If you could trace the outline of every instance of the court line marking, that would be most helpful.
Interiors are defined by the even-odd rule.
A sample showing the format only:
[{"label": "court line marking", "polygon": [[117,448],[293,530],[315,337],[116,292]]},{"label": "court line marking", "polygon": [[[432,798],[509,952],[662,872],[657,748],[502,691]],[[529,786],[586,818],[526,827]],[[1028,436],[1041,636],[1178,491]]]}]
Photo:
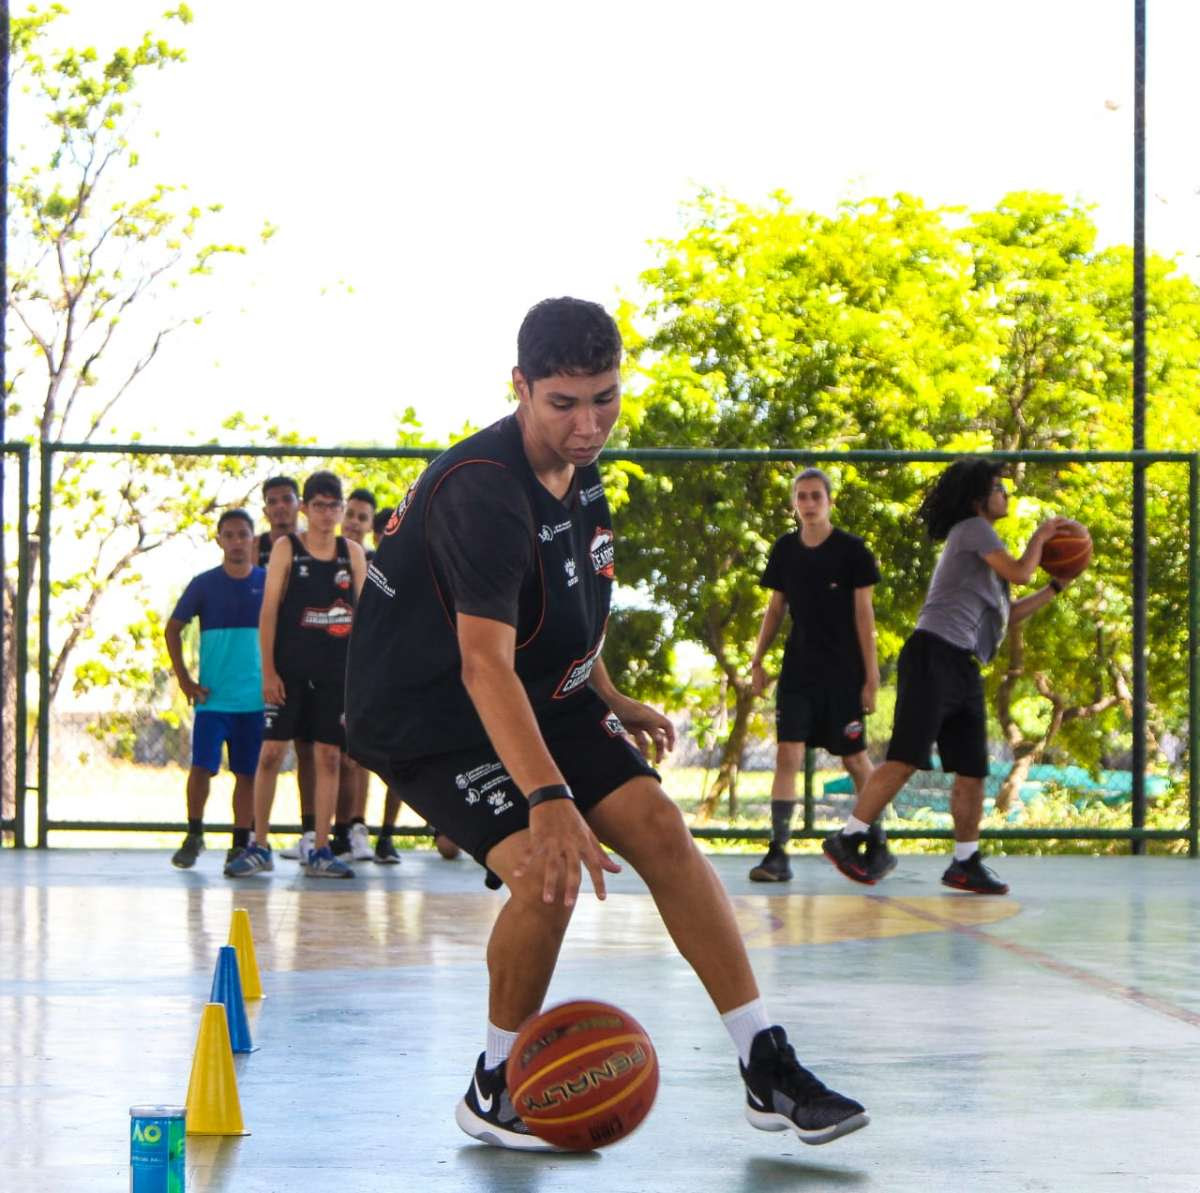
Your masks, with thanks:
[{"label": "court line marking", "polygon": [[1200,1015],[1134,987],[1121,984],[1082,968],[1059,960],[1042,951],[1014,941],[996,936],[970,925],[966,925],[921,908],[909,906],[903,899],[883,895],[876,896],[910,914],[972,938],[1003,949],[1035,965],[1088,986],[1102,993],[1180,1021],[1191,1026],[1200,1028]]}]

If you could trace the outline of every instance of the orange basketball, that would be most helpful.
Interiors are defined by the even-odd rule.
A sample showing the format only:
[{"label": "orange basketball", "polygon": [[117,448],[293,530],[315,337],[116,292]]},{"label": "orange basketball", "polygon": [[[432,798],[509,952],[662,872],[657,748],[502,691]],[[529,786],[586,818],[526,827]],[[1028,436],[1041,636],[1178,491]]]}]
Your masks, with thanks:
[{"label": "orange basketball", "polygon": [[658,1065],[655,1050],[647,1034],[634,1018],[616,1007],[600,1001],[581,1000],[562,1003],[535,1015],[523,1025],[507,1063],[507,1085],[513,1105],[532,1133],[566,1150],[585,1151],[613,1144],[631,1133],[650,1112],[658,1088]]},{"label": "orange basketball", "polygon": [[1068,527],[1058,532],[1042,546],[1041,567],[1053,577],[1061,581],[1073,579],[1082,573],[1092,558],[1093,546],[1088,529],[1078,522],[1072,522]]}]

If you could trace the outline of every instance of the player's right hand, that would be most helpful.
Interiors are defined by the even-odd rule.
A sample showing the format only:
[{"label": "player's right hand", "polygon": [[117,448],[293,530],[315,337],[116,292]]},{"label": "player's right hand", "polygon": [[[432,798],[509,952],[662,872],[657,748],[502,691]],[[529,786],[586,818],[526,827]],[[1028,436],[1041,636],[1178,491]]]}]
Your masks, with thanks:
[{"label": "player's right hand", "polygon": [[586,868],[591,877],[596,896],[602,900],[606,897],[604,872],[617,873],[622,868],[608,856],[571,799],[545,801],[530,811],[530,848],[515,868],[515,877],[522,877],[540,863],[543,871],[543,902],[555,903],[561,894],[564,906],[571,907],[576,901],[581,883],[582,869]]},{"label": "player's right hand", "polygon": [[1071,519],[1059,515],[1048,519],[1039,526],[1035,533],[1045,541],[1053,537],[1058,533],[1071,527],[1073,523]]},{"label": "player's right hand", "polygon": [[273,673],[269,675],[264,674],[263,685],[263,697],[265,703],[273,705],[282,705],[286,703],[286,693],[282,679],[278,674]]},{"label": "player's right hand", "polygon": [[188,702],[201,705],[206,702],[211,690],[190,679],[181,683],[181,688]]},{"label": "player's right hand", "polygon": [[761,661],[756,661],[751,664],[752,691],[755,696],[761,696],[766,690],[770,683],[770,679]]}]

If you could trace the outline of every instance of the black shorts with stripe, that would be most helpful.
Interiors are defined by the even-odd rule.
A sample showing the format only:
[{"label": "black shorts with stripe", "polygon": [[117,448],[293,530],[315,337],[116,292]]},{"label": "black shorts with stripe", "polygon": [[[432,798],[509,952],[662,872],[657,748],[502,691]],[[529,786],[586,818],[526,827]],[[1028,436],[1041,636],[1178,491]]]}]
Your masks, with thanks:
[{"label": "black shorts with stripe", "polygon": [[[412,760],[396,761],[363,753],[358,759],[398,791],[401,799],[484,866],[488,852],[507,837],[528,827],[529,811],[527,802],[489,743],[467,750]],[[590,692],[579,699],[579,709],[542,727],[546,745],[573,793],[577,807],[584,816],[604,798],[629,781],[640,776],[660,777],[628,740],[618,719],[598,697]]]}]

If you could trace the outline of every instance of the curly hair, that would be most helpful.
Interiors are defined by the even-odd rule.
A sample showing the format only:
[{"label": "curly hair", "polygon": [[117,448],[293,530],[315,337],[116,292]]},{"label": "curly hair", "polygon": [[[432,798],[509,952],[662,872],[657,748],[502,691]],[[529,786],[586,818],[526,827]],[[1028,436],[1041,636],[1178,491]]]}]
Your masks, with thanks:
[{"label": "curly hair", "polygon": [[979,513],[979,504],[987,501],[996,479],[1003,471],[1003,466],[996,461],[980,458],[959,459],[942,472],[927,491],[916,514],[925,523],[928,535],[934,542],[944,540],[953,526]]}]

